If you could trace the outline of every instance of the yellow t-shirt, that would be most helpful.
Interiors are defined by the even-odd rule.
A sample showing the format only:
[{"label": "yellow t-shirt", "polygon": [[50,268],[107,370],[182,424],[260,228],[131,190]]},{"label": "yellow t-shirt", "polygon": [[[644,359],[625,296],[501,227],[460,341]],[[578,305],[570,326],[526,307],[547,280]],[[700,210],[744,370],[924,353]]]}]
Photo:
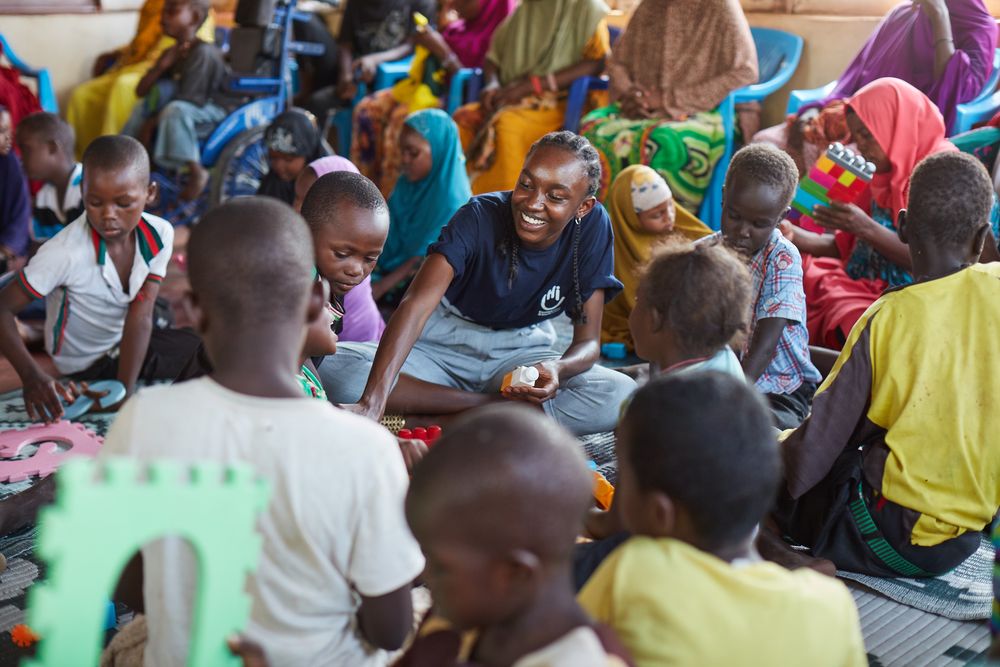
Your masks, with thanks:
[{"label": "yellow t-shirt", "polygon": [[768,561],[735,566],[678,540],[634,536],[615,550],[596,571],[577,597],[581,605],[597,621],[612,627],[639,667],[763,665],[808,665],[812,667],[863,667],[868,665],[854,600],[844,584],[807,569],[790,571]]},{"label": "yellow t-shirt", "polygon": [[1000,440],[995,402],[1000,394],[1000,374],[997,370],[1000,348],[1000,263],[975,265],[945,277],[889,291],[879,298],[856,323],[831,373],[818,390],[809,419],[787,436],[782,447],[789,493],[797,499],[825,477],[841,451],[864,443],[888,450],[866,456],[865,471],[886,499],[921,514],[911,531],[912,544],[934,546],[969,531],[978,531],[989,525],[1000,504]]}]

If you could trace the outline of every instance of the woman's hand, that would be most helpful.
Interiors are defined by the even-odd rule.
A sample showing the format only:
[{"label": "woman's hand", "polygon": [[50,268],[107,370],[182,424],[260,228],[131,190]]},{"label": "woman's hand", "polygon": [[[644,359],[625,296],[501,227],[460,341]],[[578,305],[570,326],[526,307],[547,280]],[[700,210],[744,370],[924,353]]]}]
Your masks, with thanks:
[{"label": "woman's hand", "polygon": [[499,84],[484,87],[480,93],[479,102],[484,112],[488,115],[492,113],[496,107],[496,99],[500,89]]},{"label": "woman's hand", "polygon": [[502,393],[504,397],[515,400],[520,400],[540,405],[546,401],[554,398],[560,385],[559,378],[558,364],[555,360],[541,362],[533,366],[539,371],[539,376],[533,387],[507,387]]},{"label": "woman's hand", "polygon": [[121,52],[118,50],[114,50],[99,54],[95,60],[92,70],[92,77],[96,78],[104,73],[111,68],[120,56]]},{"label": "woman's hand", "polygon": [[624,94],[619,103],[622,114],[627,118],[632,119],[649,119],[655,115],[656,110],[652,102],[652,98],[648,91],[639,86],[634,86]]},{"label": "woman's hand", "polygon": [[514,82],[500,88],[494,100],[495,109],[501,107],[518,103],[526,97],[534,93],[529,80],[522,80]]},{"label": "woman's hand", "polygon": [[52,423],[58,420],[64,413],[64,408],[59,399],[71,404],[76,397],[71,390],[42,371],[23,383],[23,397],[26,411],[31,421],[43,421],[47,423]]},{"label": "woman's hand", "polygon": [[842,231],[860,237],[865,236],[866,232],[879,225],[861,209],[858,206],[837,201],[832,201],[830,206],[818,206],[814,208],[812,216],[819,225],[827,229]]},{"label": "woman's hand", "polygon": [[370,56],[364,56],[356,61],[356,66],[360,80],[370,84],[373,82],[377,74],[378,62]]}]

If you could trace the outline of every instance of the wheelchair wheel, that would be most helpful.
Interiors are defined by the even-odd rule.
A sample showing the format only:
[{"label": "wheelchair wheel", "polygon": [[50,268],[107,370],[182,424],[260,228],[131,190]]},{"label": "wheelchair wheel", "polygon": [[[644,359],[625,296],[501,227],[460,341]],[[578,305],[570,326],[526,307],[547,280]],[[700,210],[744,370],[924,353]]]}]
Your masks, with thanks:
[{"label": "wheelchair wheel", "polygon": [[227,144],[220,156],[212,178],[211,191],[211,206],[217,205],[231,198],[255,194],[263,177],[268,171],[267,152],[262,141],[267,125],[260,125],[243,131]]}]

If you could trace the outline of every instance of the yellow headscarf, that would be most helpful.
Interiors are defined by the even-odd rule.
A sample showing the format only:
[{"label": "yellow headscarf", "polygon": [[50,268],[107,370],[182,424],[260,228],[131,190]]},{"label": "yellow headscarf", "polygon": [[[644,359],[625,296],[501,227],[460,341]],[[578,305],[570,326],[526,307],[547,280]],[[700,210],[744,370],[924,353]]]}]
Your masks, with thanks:
[{"label": "yellow headscarf", "polygon": [[623,291],[604,307],[601,342],[622,342],[630,351],[634,349],[628,320],[636,298],[640,270],[651,258],[655,245],[672,235],[678,234],[692,241],[709,235],[713,232],[696,217],[676,204],[676,217],[673,231],[663,235],[650,233],[642,229],[632,201],[632,183],[651,182],[660,176],[652,169],[644,165],[633,165],[623,170],[612,183],[604,204],[611,218],[614,235],[614,251],[615,273],[624,286]]}]

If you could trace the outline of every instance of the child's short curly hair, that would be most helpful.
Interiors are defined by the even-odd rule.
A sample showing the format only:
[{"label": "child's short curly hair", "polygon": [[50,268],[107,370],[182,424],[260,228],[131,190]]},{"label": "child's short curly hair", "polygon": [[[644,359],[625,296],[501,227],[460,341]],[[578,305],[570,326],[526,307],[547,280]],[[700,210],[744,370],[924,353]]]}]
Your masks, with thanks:
[{"label": "child's short curly hair", "polygon": [[785,208],[790,205],[797,189],[799,178],[798,170],[793,159],[785,152],[770,144],[754,143],[741,148],[733,157],[726,172],[725,185],[727,190],[736,174],[751,178],[754,182],[760,182],[780,189]]},{"label": "child's short curly hair", "polygon": [[919,163],[911,175],[905,228],[908,236],[921,239],[933,244],[967,244],[983,226],[988,224],[994,197],[992,180],[981,162],[974,156],[957,152],[942,152],[927,157]]},{"label": "child's short curly hair", "polygon": [[712,354],[723,346],[746,335],[750,310],[750,276],[746,267],[735,254],[719,242],[706,241],[695,244],[688,242],[669,242],[658,249],[644,271],[638,288],[646,304],[659,315],[661,325],[672,331],[677,344],[692,357]]}]

